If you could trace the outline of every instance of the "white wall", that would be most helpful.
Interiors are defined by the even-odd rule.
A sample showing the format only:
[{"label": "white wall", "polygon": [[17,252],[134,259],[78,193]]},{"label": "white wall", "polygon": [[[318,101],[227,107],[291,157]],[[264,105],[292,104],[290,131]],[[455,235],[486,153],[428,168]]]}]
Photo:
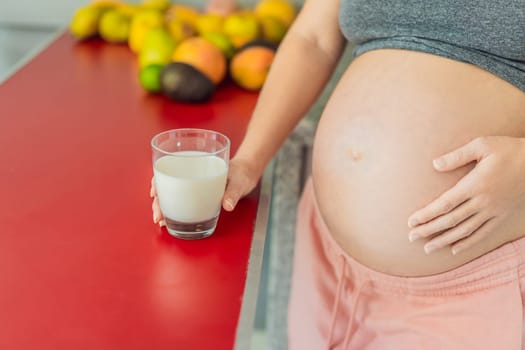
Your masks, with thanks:
[{"label": "white wall", "polygon": [[58,26],[66,24],[73,14],[75,9],[89,2],[85,0],[0,0],[0,24],[33,25],[38,26],[42,25],[49,26]]}]

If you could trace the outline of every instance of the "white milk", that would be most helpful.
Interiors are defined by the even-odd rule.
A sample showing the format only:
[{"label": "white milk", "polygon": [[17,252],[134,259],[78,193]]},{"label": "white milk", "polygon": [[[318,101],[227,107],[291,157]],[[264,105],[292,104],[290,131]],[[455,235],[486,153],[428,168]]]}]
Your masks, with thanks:
[{"label": "white milk", "polygon": [[227,170],[226,162],[222,158],[197,151],[182,151],[174,153],[178,156],[164,156],[156,160],[154,167],[154,174],[161,211],[165,217],[179,222],[194,223],[209,220],[216,217],[219,213],[223,194],[226,186]]}]

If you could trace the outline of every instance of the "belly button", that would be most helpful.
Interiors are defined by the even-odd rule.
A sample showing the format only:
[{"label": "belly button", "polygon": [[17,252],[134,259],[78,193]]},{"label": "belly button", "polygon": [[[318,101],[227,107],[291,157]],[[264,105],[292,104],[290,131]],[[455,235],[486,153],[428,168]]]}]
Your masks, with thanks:
[{"label": "belly button", "polygon": [[350,157],[353,161],[358,161],[362,159],[362,155],[359,151],[352,149],[351,148],[348,152]]}]

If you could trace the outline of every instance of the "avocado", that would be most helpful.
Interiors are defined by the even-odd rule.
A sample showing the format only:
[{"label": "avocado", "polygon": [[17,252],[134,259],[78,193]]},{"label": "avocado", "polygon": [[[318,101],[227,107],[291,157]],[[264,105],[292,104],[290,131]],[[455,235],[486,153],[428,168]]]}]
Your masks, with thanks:
[{"label": "avocado", "polygon": [[274,51],[274,52],[277,51],[278,45],[271,43],[270,42],[263,39],[256,39],[248,42],[241,46],[237,51],[237,53],[238,53],[248,48],[253,47],[264,47]]},{"label": "avocado", "polygon": [[192,66],[188,64],[180,62],[172,62],[163,67],[160,74],[161,91],[170,99],[181,102],[195,103],[207,101],[213,94],[215,87],[211,79]]}]

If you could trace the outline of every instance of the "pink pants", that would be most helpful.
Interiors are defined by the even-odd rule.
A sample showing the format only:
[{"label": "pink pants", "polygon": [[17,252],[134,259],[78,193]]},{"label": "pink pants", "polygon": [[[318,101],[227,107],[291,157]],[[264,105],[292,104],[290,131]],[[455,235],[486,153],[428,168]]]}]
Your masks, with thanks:
[{"label": "pink pants", "polygon": [[451,271],[427,277],[397,277],[377,272],[358,263],[344,252],[332,238],[321,218],[316,203],[311,182],[309,180],[299,206],[292,286],[289,310],[289,350],[349,349],[370,350],[432,350],[436,349],[457,350],[525,350],[523,343],[523,325],[525,286],[525,239],[521,239],[503,246],[477,259]]}]

